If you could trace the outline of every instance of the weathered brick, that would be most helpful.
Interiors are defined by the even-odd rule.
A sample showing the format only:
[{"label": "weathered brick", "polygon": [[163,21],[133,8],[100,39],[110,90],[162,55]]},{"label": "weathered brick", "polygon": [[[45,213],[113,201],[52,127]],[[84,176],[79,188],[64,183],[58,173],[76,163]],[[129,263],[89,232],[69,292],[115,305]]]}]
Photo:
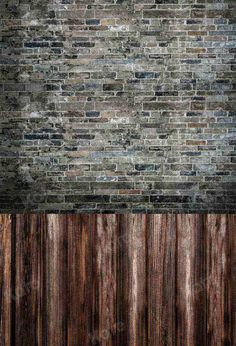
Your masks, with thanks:
[{"label": "weathered brick", "polygon": [[187,102],[151,102],[149,103],[145,103],[143,104],[143,108],[145,111],[148,110],[185,110],[185,111],[189,109],[189,103]]},{"label": "weathered brick", "polygon": [[104,84],[103,86],[103,90],[106,91],[121,91],[123,89],[123,85],[122,84],[118,84],[119,83],[115,84]]},{"label": "weathered brick", "polygon": [[141,203],[145,203],[149,202],[149,198],[148,196],[138,195],[113,195],[115,196],[111,196],[111,203],[115,202],[124,202],[135,203],[139,202]]},{"label": "weathered brick", "polygon": [[23,44],[25,45],[24,46],[28,48],[40,48],[49,47],[49,42],[27,42]]},{"label": "weathered brick", "polygon": [[95,46],[95,43],[93,42],[77,42],[73,44],[73,47],[83,47],[90,48]]},{"label": "weathered brick", "polygon": [[101,2],[92,0],[34,1],[2,1],[1,5],[0,110],[1,114],[0,137],[0,206],[1,210],[32,211],[114,212],[162,212],[219,210],[219,205],[224,211],[235,209],[235,152],[236,146],[235,105],[235,12],[232,0],[139,0],[134,2],[125,0],[105,0]]},{"label": "weathered brick", "polygon": [[136,78],[141,79],[147,79],[154,78],[155,74],[154,72],[136,72],[135,75]]},{"label": "weathered brick", "polygon": [[100,24],[100,20],[98,19],[87,19],[86,21],[86,25],[99,25]]},{"label": "weathered brick", "polygon": [[104,196],[100,195],[68,195],[70,196],[65,196],[65,201],[69,203],[85,203],[92,202],[101,203],[105,203],[110,201],[110,197],[105,195]]},{"label": "weathered brick", "polygon": [[49,135],[47,134],[28,134],[24,135],[24,138],[28,140],[38,140],[49,139]]},{"label": "weathered brick", "polygon": [[175,10],[144,10],[143,13],[144,18],[185,18],[189,17],[189,11],[187,10],[177,10],[173,9]]},{"label": "weathered brick", "polygon": [[158,4],[177,4],[178,2],[178,0],[155,0],[155,3]]},{"label": "weathered brick", "polygon": [[157,182],[155,183],[154,184],[154,189],[167,190],[187,190],[192,188],[197,187],[198,184],[197,183],[187,182],[181,182],[183,183],[177,182]]},{"label": "weathered brick", "polygon": [[86,113],[86,117],[99,117],[100,113],[101,112],[93,111],[87,111]]},{"label": "weathered brick", "polygon": [[136,170],[139,171],[151,171],[155,170],[155,165],[153,164],[136,164],[135,167]]},{"label": "weathered brick", "polygon": [[190,196],[150,196],[150,201],[153,203],[188,203],[192,200]]}]

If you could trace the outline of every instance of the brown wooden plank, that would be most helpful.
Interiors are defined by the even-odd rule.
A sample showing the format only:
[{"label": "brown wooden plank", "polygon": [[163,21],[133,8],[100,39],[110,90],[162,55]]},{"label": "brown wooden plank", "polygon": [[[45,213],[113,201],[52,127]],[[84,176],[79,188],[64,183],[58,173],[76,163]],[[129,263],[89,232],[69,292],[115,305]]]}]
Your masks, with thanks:
[{"label": "brown wooden plank", "polygon": [[11,335],[11,220],[10,215],[6,215],[2,214],[0,217],[0,345],[10,345]]},{"label": "brown wooden plank", "polygon": [[206,216],[207,232],[207,333],[208,345],[231,345],[229,332],[230,326],[228,322],[229,320],[229,307],[226,299],[224,298],[228,295],[227,278],[228,270],[227,265],[228,259],[228,240],[229,240],[226,223],[226,215],[220,215],[212,214]]},{"label": "brown wooden plank", "polygon": [[45,270],[46,274],[45,283],[45,293],[47,304],[47,332],[45,336],[48,346],[62,345],[66,345],[67,341],[67,308],[69,307],[68,300],[67,282],[68,284],[67,259],[68,246],[67,239],[67,219],[66,215],[47,214],[48,227],[47,232],[47,238],[45,252],[46,250],[46,266]]},{"label": "brown wooden plank", "polygon": [[91,236],[90,225],[91,217],[88,215],[68,215],[67,220],[68,246],[68,327],[68,345],[89,345],[90,342],[93,342],[92,335],[90,330],[91,310],[92,303],[91,299],[92,289],[92,275]]},{"label": "brown wooden plank", "polygon": [[42,270],[41,266],[43,262],[41,257],[42,253],[42,238],[44,231],[44,226],[43,217],[34,214],[30,215],[16,215],[15,229],[11,230],[15,233],[15,289],[12,298],[12,302],[15,306],[15,336],[14,345],[26,345],[27,343],[31,345],[37,345],[43,343],[43,318],[42,314],[43,298],[41,290],[41,284],[43,283]]},{"label": "brown wooden plank", "polygon": [[176,265],[176,301],[177,305],[176,316],[176,326],[177,330],[176,337],[176,345],[182,345],[186,343],[188,345],[206,345],[205,333],[206,327],[206,313],[205,309],[206,297],[206,280],[204,268],[206,257],[205,252],[206,250],[203,223],[203,219],[201,215],[179,214],[177,216],[177,242]]},{"label": "brown wooden plank", "polygon": [[136,215],[132,214],[120,215],[120,232],[118,240],[119,251],[118,275],[117,279],[119,287],[118,288],[118,314],[117,321],[121,329],[118,335],[118,339],[117,344],[121,343],[131,345],[146,345],[147,341],[147,309],[146,264],[146,216],[140,214]]},{"label": "brown wooden plank", "polygon": [[94,343],[96,341],[102,345],[107,346],[115,345],[114,343],[116,332],[116,256],[117,252],[116,248],[117,244],[115,236],[116,226],[116,215],[96,215],[96,226],[92,234],[93,242],[93,273],[94,281],[93,279],[94,287],[94,308],[93,313],[96,314],[97,324],[95,328],[92,332],[92,339]]},{"label": "brown wooden plank", "polygon": [[116,285],[117,287],[117,323],[121,326],[121,330],[117,334],[116,345],[130,345],[129,324],[129,291],[130,287],[129,282],[129,267],[128,244],[128,234],[126,225],[127,219],[124,215],[118,215],[117,218],[117,271],[116,275],[117,281]]},{"label": "brown wooden plank", "polygon": [[207,345],[207,337],[206,333],[207,327],[207,273],[206,269],[207,253],[207,234],[204,221],[204,216],[201,214],[197,214],[195,215],[191,215],[191,219],[190,226],[192,230],[193,237],[191,246],[194,252],[193,262],[192,289],[193,294],[194,310],[194,342],[196,346],[201,345]]},{"label": "brown wooden plank", "polygon": [[0,345],[19,346],[38,345],[60,346],[95,345],[110,346],[131,345],[170,346],[181,345],[236,345],[236,215],[189,215],[183,214],[175,215],[165,214],[147,215],[143,214],[103,215],[44,215],[0,215]]},{"label": "brown wooden plank", "polygon": [[228,318],[226,322],[228,333],[228,337],[230,341],[231,345],[236,345],[236,215],[230,213],[227,217],[228,246],[227,267],[228,268],[227,283],[227,288],[229,293],[227,298]]},{"label": "brown wooden plank", "polygon": [[129,323],[130,343],[136,345],[146,345],[147,341],[147,298],[146,275],[146,216],[142,214],[131,215],[133,214],[127,214],[126,216],[128,223],[127,233],[128,239],[129,263],[130,280],[129,301],[130,310]]},{"label": "brown wooden plank", "polygon": [[176,228],[175,215],[170,215],[161,214],[157,215],[149,215],[148,219],[147,238],[147,246],[148,250],[147,259],[148,264],[147,269],[148,291],[148,341],[150,346],[163,345],[175,345],[175,318],[175,265],[176,243]]}]

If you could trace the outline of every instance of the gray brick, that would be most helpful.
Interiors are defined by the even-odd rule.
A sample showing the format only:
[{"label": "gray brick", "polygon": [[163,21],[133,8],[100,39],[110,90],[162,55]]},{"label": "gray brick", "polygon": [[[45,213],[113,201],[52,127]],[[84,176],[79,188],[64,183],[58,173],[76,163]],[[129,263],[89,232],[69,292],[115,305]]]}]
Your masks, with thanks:
[{"label": "gray brick", "polygon": [[235,101],[235,13],[232,0],[151,0],[81,1],[67,0],[51,2],[45,0],[26,2],[2,1],[0,11],[1,24],[0,91],[0,145],[0,211],[34,211],[109,212],[180,212],[232,211],[235,207],[236,122]]},{"label": "gray brick", "polygon": [[105,203],[110,201],[110,197],[109,196],[97,195],[68,195],[70,196],[65,196],[65,201],[69,203],[89,203],[87,202]]}]

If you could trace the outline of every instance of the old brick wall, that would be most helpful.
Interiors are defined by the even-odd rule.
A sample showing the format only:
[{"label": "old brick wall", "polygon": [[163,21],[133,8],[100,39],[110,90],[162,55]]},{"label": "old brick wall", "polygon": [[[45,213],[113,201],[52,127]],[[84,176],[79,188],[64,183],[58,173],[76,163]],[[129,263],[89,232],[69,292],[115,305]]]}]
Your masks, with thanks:
[{"label": "old brick wall", "polygon": [[0,106],[1,114],[0,137],[1,144],[0,155],[0,211],[26,211],[125,212],[228,211],[235,210],[236,202],[235,157],[235,36],[236,0],[110,0],[1,0],[0,5],[1,41],[0,46]]}]

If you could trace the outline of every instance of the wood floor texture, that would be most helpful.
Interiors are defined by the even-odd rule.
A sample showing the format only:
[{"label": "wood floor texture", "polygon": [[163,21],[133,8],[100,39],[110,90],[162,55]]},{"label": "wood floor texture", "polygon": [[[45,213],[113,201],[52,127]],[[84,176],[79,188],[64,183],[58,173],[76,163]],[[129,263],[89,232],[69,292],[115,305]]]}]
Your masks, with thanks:
[{"label": "wood floor texture", "polygon": [[236,345],[236,215],[194,214],[141,214],[105,215],[83,214],[77,215],[59,214],[19,214],[17,215],[0,215],[0,346],[16,345],[21,346],[47,345],[54,346],[85,346],[89,345],[116,346],[162,345],[179,346],[232,346]]}]

